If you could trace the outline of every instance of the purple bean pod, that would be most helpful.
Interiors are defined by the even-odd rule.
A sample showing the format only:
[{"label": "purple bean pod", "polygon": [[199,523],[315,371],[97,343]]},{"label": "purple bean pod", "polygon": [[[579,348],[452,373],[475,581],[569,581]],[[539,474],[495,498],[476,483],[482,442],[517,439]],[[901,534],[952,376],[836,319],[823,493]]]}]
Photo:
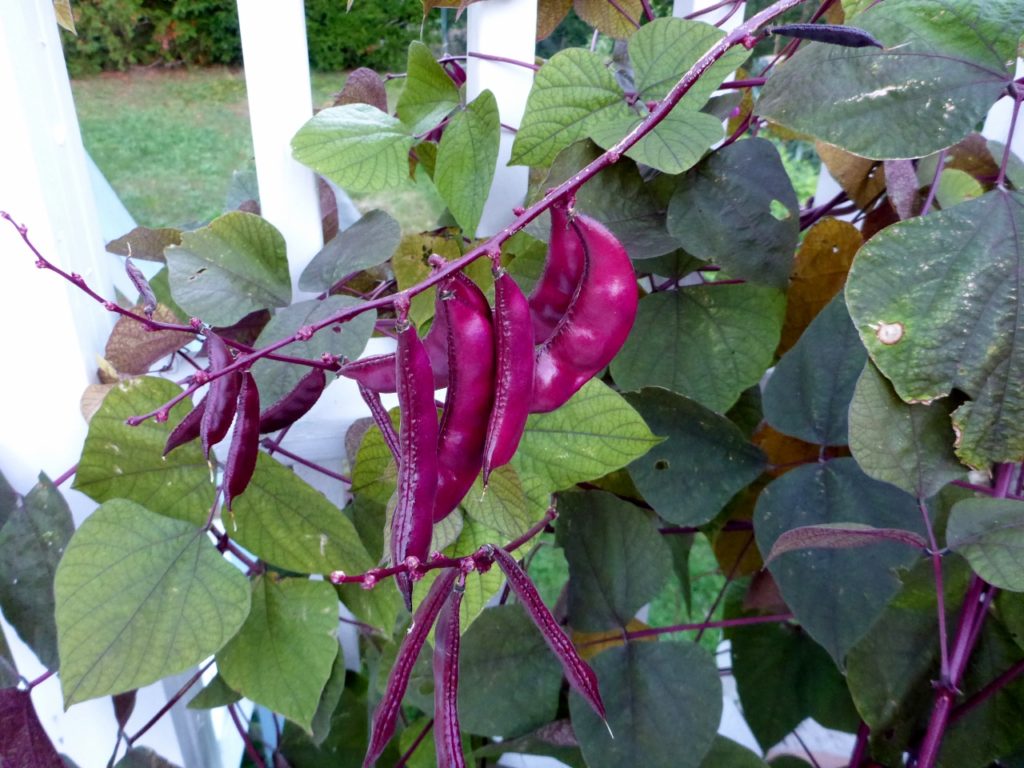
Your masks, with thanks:
[{"label": "purple bean pod", "polygon": [[551,411],[561,406],[591,378],[608,365],[622,347],[634,323],[638,305],[638,290],[634,269],[625,249],[605,225],[579,213],[571,223],[582,241],[586,258],[584,272],[576,296],[551,337],[537,349],[533,394],[530,411],[536,413]]},{"label": "purple bean pod", "polygon": [[125,257],[125,269],[128,276],[134,287],[138,290],[143,307],[143,311],[146,316],[152,318],[158,303],[152,288],[142,272],[132,261],[130,257]]},{"label": "purple bean pod", "polygon": [[552,335],[571,304],[584,271],[585,261],[585,251],[578,232],[570,223],[569,203],[558,201],[550,208],[551,220],[551,233],[544,271],[529,298],[535,344],[542,344]]},{"label": "purple bean pod", "polygon": [[251,373],[247,371],[242,375],[242,383],[238,397],[237,414],[230,447],[224,473],[224,498],[227,509],[231,510],[233,501],[245,491],[253,475],[259,452],[260,403],[257,385]]},{"label": "purple bean pod", "polygon": [[[218,377],[211,382],[205,401],[204,415],[201,424],[201,434],[204,454],[208,459],[211,447],[221,441],[226,436],[234,417],[243,376],[236,371],[226,375]],[[233,356],[224,341],[211,331],[207,335],[207,347],[211,372],[218,372],[233,362]]]},{"label": "purple bean pod", "polygon": [[458,712],[458,692],[460,633],[460,607],[465,588],[465,574],[461,572],[437,618],[433,662],[435,716],[434,731],[437,765],[444,768],[465,768],[465,760],[461,744],[461,735]]},{"label": "purple bean pod", "polygon": [[491,471],[511,460],[521,440],[529,413],[534,377],[534,350],[529,305],[526,298],[513,279],[501,269],[495,281],[495,309],[494,313],[496,358],[496,371],[493,407],[487,430],[483,468],[483,478],[486,485]]},{"label": "purple bean pod", "polygon": [[370,410],[372,417],[380,430],[384,440],[396,462],[400,462],[400,450],[399,439],[387,410],[383,406],[379,393],[360,383],[358,385],[360,394]]},{"label": "purple bean pod", "polygon": [[[438,474],[438,425],[430,363],[427,353],[414,325],[407,320],[408,298],[401,294],[396,300],[400,321],[406,326],[399,332],[396,359],[397,392],[401,416],[399,437],[398,498],[391,525],[390,553],[392,565],[399,565],[412,556],[423,562],[427,559],[432,536],[433,516]],[[412,607],[412,580],[406,571],[396,575],[396,582],[408,609]]]},{"label": "purple bean pod", "polygon": [[798,39],[814,41],[846,47],[873,47],[884,48],[883,44],[867,31],[856,27],[843,25],[808,23],[795,23],[770,26],[765,29],[766,35],[779,35]]},{"label": "purple bean pod", "polygon": [[259,430],[261,434],[274,432],[289,426],[306,414],[318,400],[326,387],[326,376],[322,368],[311,368],[300,380],[292,390],[262,412],[259,417]]},{"label": "purple bean pod", "polygon": [[[393,393],[397,391],[395,353],[386,353],[356,360],[342,365],[338,374],[354,380],[379,393]],[[449,374],[447,352],[447,340],[448,332],[444,318],[435,314],[435,318],[423,341],[429,358],[435,389],[441,389],[448,386]]]},{"label": "purple bean pod", "polygon": [[415,612],[408,632],[402,642],[389,675],[384,695],[374,712],[372,717],[370,742],[363,763],[363,768],[370,768],[381,755],[394,732],[398,713],[416,660],[440,611],[447,600],[459,571],[453,568],[444,570],[438,577]]},{"label": "purple bean pod", "polygon": [[571,640],[558,624],[542,600],[534,584],[512,556],[499,547],[491,547],[491,554],[505,575],[511,588],[559,661],[570,684],[590,705],[598,716],[606,722],[606,713],[600,694],[597,678],[590,666],[579,656]]},{"label": "purple bean pod", "polygon": [[472,280],[458,272],[441,286],[439,296],[448,296],[438,301],[437,316],[445,316],[448,330],[449,382],[439,434],[438,453],[439,476],[433,516],[435,523],[444,518],[462,501],[482,468],[485,441],[494,395],[495,371],[494,331],[489,303],[483,293]]},{"label": "purple bean pod", "polygon": [[170,433],[166,442],[163,454],[165,456],[179,446],[200,437],[201,427],[206,405],[205,398],[194,407]]}]

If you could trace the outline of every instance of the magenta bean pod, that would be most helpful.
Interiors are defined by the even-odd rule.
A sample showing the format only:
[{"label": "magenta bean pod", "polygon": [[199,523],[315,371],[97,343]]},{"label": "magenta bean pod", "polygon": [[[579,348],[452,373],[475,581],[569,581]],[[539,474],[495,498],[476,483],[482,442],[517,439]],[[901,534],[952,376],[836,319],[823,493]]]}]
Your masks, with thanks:
[{"label": "magenta bean pod", "polygon": [[381,400],[379,393],[360,383],[358,386],[361,396],[371,411],[371,415],[382,434],[384,440],[396,462],[400,462],[400,449],[399,440],[390,417]]},{"label": "magenta bean pod", "polygon": [[509,462],[516,451],[525,428],[534,380],[534,349],[529,306],[526,298],[513,279],[501,269],[495,281],[495,309],[494,313],[496,360],[494,404],[487,428],[483,468],[485,485],[492,470]]},{"label": "magenta bean pod", "polygon": [[[236,371],[215,379],[211,382],[205,401],[205,407],[201,427],[201,433],[204,455],[208,458],[212,446],[220,442],[226,436],[234,417],[243,376]],[[233,356],[224,341],[212,331],[207,336],[207,347],[211,373],[215,373],[225,368],[233,362]]]},{"label": "magenta bean pod", "polygon": [[394,732],[398,714],[416,660],[438,615],[448,598],[459,572],[455,569],[446,569],[437,578],[413,616],[412,623],[402,642],[388,677],[384,696],[373,713],[369,746],[363,762],[363,768],[370,768],[381,755]]},{"label": "magenta bean pod", "polygon": [[[339,368],[339,374],[356,381],[377,392],[384,393],[393,393],[397,391],[395,352],[371,356],[344,364]],[[448,333],[444,317],[435,313],[435,318],[423,342],[429,357],[435,390],[448,387],[449,374],[447,353],[448,349]]]},{"label": "magenta bean pod", "polygon": [[433,658],[434,698],[434,731],[437,765],[447,768],[465,768],[465,761],[461,744],[461,736],[458,713],[458,691],[460,636],[460,607],[465,588],[465,573],[460,574],[437,618],[435,634],[435,645]]},{"label": "magenta bean pod", "polygon": [[185,443],[190,442],[200,436],[202,422],[205,410],[206,402],[205,398],[194,407],[170,433],[166,442],[163,454],[165,456],[177,447]]},{"label": "magenta bean pod", "polygon": [[577,215],[570,225],[578,232],[586,255],[584,273],[573,301],[551,337],[537,349],[531,413],[548,412],[561,406],[587,381],[609,364],[626,340],[635,320],[638,303],[638,290],[634,269],[625,249],[608,229],[595,220],[583,215]]},{"label": "magenta bean pod", "polygon": [[606,720],[606,712],[600,694],[597,678],[590,666],[580,657],[571,640],[558,624],[542,600],[534,584],[512,556],[499,547],[491,547],[491,554],[507,578],[509,586],[541,633],[549,647],[560,662],[569,683],[590,705],[602,720]]},{"label": "magenta bean pod", "polygon": [[571,304],[583,274],[585,261],[584,247],[578,231],[571,224],[568,203],[559,201],[550,208],[551,222],[551,231],[544,271],[529,297],[535,344],[541,344],[551,336]]},{"label": "magenta bean pod", "polygon": [[[431,540],[438,471],[437,445],[438,441],[438,426],[430,361],[414,326],[407,321],[408,299],[402,295],[396,302],[401,324],[406,326],[399,331],[396,359],[397,392],[401,416],[399,437],[398,498],[392,520],[390,545],[391,563],[396,566],[412,555],[422,561],[427,560]],[[412,579],[404,572],[396,575],[396,582],[408,608],[412,606]]]},{"label": "magenta bean pod", "polygon": [[326,376],[322,368],[311,368],[300,380],[292,390],[262,412],[259,417],[259,433],[274,432],[289,426],[307,413],[319,399],[326,386]]},{"label": "magenta bean pod", "polygon": [[244,492],[253,476],[259,452],[259,438],[260,406],[257,386],[251,373],[247,371],[242,375],[242,382],[238,398],[237,415],[224,474],[224,497],[226,507],[230,510],[234,500]]},{"label": "magenta bean pod", "polygon": [[439,433],[438,455],[439,475],[433,518],[435,523],[447,516],[465,496],[482,468],[485,440],[494,397],[495,369],[495,342],[490,307],[485,296],[473,281],[459,272],[439,287],[438,316],[445,316],[448,330],[449,382]]}]

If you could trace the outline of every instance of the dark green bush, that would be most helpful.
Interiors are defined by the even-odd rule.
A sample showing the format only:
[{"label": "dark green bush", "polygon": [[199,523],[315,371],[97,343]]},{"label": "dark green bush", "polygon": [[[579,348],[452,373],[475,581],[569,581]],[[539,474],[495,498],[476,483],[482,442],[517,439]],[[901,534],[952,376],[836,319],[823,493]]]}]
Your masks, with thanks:
[{"label": "dark green bush", "polygon": [[[404,71],[408,44],[419,37],[422,18],[422,5],[416,0],[356,0],[350,12],[345,12],[346,0],[306,0],[307,32],[311,65],[316,69],[330,71],[367,67],[381,71]],[[434,29],[437,16],[436,12],[428,20],[428,27]]]}]

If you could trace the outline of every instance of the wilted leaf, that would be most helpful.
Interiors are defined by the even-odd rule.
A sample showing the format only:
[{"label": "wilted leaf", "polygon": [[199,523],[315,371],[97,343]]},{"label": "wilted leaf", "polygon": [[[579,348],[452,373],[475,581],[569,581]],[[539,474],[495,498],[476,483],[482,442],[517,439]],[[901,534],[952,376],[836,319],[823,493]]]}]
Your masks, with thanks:
[{"label": "wilted leaf", "polygon": [[[120,316],[110,334],[104,352],[104,357],[120,374],[139,375],[147,373],[154,363],[171,354],[195,339],[195,334],[175,331],[155,331],[147,329],[144,325],[130,318]],[[172,310],[162,305],[158,305],[152,317],[154,321],[168,323],[177,323],[178,319]],[[140,304],[132,309],[139,315],[143,312]]]}]

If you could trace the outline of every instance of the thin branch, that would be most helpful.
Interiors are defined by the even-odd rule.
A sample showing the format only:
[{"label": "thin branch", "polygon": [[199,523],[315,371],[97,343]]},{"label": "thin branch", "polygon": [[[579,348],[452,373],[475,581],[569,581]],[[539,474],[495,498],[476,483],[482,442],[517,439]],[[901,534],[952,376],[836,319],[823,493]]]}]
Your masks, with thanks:
[{"label": "thin branch", "polygon": [[77,463],[71,467],[55,479],[53,482],[54,487],[59,487],[77,473],[78,465]]},{"label": "thin branch", "polygon": [[282,447],[275,442],[268,439],[264,439],[261,444],[265,447],[278,453],[283,456],[326,476],[350,485],[352,481],[350,477],[336,472],[312,461],[304,458]]},{"label": "thin branch", "polygon": [[259,768],[266,768],[266,764],[253,743],[247,729],[244,726],[237,712],[236,705],[233,703],[228,705],[228,711],[238,733],[244,744],[246,753],[255,765]]},{"label": "thin branch", "polygon": [[170,710],[188,691],[195,683],[199,681],[203,673],[214,663],[213,658],[203,666],[159,709],[156,714],[133,735],[126,738],[127,743],[130,747]]},{"label": "thin branch", "polygon": [[940,178],[942,172],[944,167],[947,150],[944,148],[938,153],[936,161],[936,169],[924,203],[923,203],[920,215],[923,216],[929,212],[936,197]]},{"label": "thin branch", "polygon": [[433,729],[434,721],[432,717],[424,727],[407,750],[401,756],[395,764],[393,768],[404,768],[409,760],[425,738]]},{"label": "thin branch", "polygon": [[867,754],[867,750],[870,736],[870,728],[865,721],[861,721],[857,731],[855,745],[847,768],[860,768]]},{"label": "thin branch", "polygon": [[[664,627],[647,628],[640,630],[624,631],[622,635],[625,639],[632,640],[691,631],[701,632],[707,629],[720,629],[770,623],[780,623],[789,621],[795,618],[791,612],[761,616],[754,616],[686,624],[681,624]],[[583,646],[605,643],[608,639],[604,638],[587,642]]]},{"label": "thin branch", "polygon": [[932,561],[936,593],[940,656],[940,679],[947,680],[950,672],[949,661],[948,636],[946,622],[945,595],[942,567],[942,557],[937,542],[926,503],[923,498],[919,498],[918,503],[928,538],[930,554]]},{"label": "thin branch", "polygon": [[476,52],[468,52],[467,56],[472,58],[501,63],[505,63],[529,69],[535,72],[541,68],[535,64],[506,57]]},{"label": "thin branch", "polygon": [[[715,599],[706,614],[704,623],[710,625],[712,617],[719,604],[723,598],[728,587],[737,572],[742,561],[748,550],[755,540],[752,531],[750,536],[739,552],[732,567],[726,577],[726,579]],[[706,628],[711,626],[699,629],[695,642],[699,642]]]},{"label": "thin branch", "polygon": [[968,714],[972,710],[986,701],[1001,690],[1016,680],[1024,674],[1024,659],[1021,659],[985,686],[952,712],[949,719],[949,724],[952,725]]}]

